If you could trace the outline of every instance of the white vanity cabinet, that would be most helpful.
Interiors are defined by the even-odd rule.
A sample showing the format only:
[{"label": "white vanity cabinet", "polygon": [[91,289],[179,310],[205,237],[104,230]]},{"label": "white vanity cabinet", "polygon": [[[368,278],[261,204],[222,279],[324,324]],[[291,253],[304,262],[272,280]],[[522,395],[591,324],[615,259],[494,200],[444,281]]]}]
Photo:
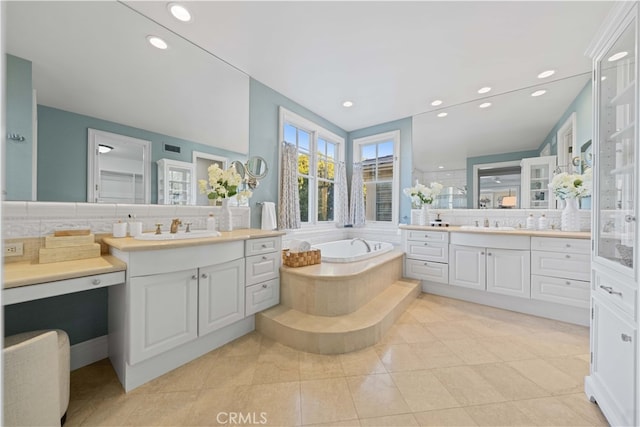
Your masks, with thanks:
[{"label": "white vanity cabinet", "polygon": [[506,295],[529,298],[530,294],[530,240],[528,236],[511,236],[470,233],[452,233],[449,251],[449,283],[453,285],[471,288]]},{"label": "white vanity cabinet", "polygon": [[531,298],[584,308],[588,308],[590,303],[590,261],[591,241],[584,239],[554,238],[543,237],[532,237],[531,244],[532,275],[531,282]]},{"label": "white vanity cabinet", "polygon": [[279,302],[280,291],[279,270],[281,262],[281,237],[269,237],[249,240],[245,241],[246,269],[246,292],[245,311],[247,316],[278,304]]},{"label": "white vanity cabinet", "polygon": [[594,163],[593,216],[592,227],[594,238],[592,253],[591,292],[591,373],[585,380],[585,392],[592,402],[596,402],[611,425],[640,426],[640,395],[638,325],[638,229],[637,225],[638,203],[637,195],[638,171],[638,136],[637,123],[639,119],[637,54],[638,50],[638,2],[616,2],[588,51],[593,60],[593,90],[594,134],[593,141]]},{"label": "white vanity cabinet", "polygon": [[244,292],[245,278],[245,259],[238,259],[230,262],[199,268],[198,277],[199,304],[198,309],[198,335],[201,336],[245,318],[245,296]]},{"label": "white vanity cabinet", "polygon": [[449,269],[448,265],[449,255],[449,233],[445,231],[417,230],[402,230],[403,235],[404,249],[406,255],[405,264],[405,277],[442,283],[448,283],[449,277]]}]

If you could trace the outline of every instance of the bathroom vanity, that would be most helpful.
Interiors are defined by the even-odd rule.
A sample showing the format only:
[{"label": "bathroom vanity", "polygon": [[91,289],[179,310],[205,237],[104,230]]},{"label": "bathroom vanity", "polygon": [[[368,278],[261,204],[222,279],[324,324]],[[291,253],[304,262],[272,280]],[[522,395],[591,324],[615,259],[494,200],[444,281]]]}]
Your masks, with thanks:
[{"label": "bathroom vanity", "polygon": [[279,303],[279,276],[281,241],[280,233],[241,229],[226,233],[220,237],[183,240],[148,241],[129,239],[104,238],[104,242],[110,246],[111,254],[127,264],[127,277],[124,284],[109,288],[109,357],[125,390],[129,391],[218,347],[253,330],[255,312]]},{"label": "bathroom vanity", "polygon": [[590,232],[567,233],[558,231],[502,230],[481,227],[473,228],[450,227],[446,229],[424,226],[412,226],[402,225],[401,229],[405,258],[405,277],[420,279],[422,283],[422,290],[426,292],[583,325],[589,325],[590,255]]}]

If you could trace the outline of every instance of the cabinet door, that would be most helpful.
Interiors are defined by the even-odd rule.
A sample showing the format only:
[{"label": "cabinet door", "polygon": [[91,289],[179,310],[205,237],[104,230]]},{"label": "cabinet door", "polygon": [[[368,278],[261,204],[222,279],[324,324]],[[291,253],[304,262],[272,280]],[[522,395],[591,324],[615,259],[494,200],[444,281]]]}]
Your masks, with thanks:
[{"label": "cabinet door", "polygon": [[449,264],[449,284],[484,290],[485,290],[486,257],[484,248],[472,247],[456,245],[450,245]]},{"label": "cabinet door", "polygon": [[171,273],[130,278],[130,297],[129,314],[131,321],[130,326],[129,345],[130,351],[128,362],[132,365],[185,343],[197,337],[197,307],[198,289],[197,270],[194,269]]},{"label": "cabinet door", "polygon": [[620,32],[610,39],[612,43],[596,58],[595,66],[596,70],[594,95],[596,119],[595,146],[596,157],[594,178],[595,248],[595,260],[606,264],[632,277],[636,277],[634,263],[636,247],[636,215],[637,203],[635,199],[637,180],[636,162],[637,154],[637,96],[636,75],[637,71],[636,50],[636,28],[635,13],[630,13],[620,25]]},{"label": "cabinet door", "polygon": [[248,316],[278,304],[279,302],[279,292],[280,288],[279,283],[279,279],[274,279],[265,282],[246,287],[246,294],[245,315]]},{"label": "cabinet door", "polygon": [[210,266],[199,269],[199,304],[198,335],[202,336],[244,318],[245,297],[244,258],[218,265]]},{"label": "cabinet door", "polygon": [[487,291],[508,295],[529,298],[530,296],[530,251],[507,250],[501,249],[487,248],[486,256],[487,264]]},{"label": "cabinet door", "polygon": [[596,398],[605,415],[614,414],[616,419],[608,418],[612,424],[623,425],[636,425],[635,412],[636,397],[635,380],[638,374],[637,367],[637,330],[623,319],[606,304],[595,298],[593,299],[592,346],[593,358],[591,375],[599,386]]},{"label": "cabinet door", "polygon": [[251,256],[246,258],[246,268],[245,277],[247,286],[273,279],[279,276],[279,271],[281,256],[280,252],[273,252],[271,253],[267,253],[260,255]]}]

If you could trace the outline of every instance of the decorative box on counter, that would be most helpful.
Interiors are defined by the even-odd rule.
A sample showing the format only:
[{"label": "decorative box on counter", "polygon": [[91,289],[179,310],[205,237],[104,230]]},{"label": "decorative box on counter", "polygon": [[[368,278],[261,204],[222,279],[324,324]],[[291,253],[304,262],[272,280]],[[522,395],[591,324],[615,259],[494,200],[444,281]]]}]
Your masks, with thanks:
[{"label": "decorative box on counter", "polygon": [[302,252],[290,252],[289,249],[283,249],[282,252],[282,259],[283,265],[290,267],[300,267],[317,264],[321,263],[321,252],[319,249]]}]

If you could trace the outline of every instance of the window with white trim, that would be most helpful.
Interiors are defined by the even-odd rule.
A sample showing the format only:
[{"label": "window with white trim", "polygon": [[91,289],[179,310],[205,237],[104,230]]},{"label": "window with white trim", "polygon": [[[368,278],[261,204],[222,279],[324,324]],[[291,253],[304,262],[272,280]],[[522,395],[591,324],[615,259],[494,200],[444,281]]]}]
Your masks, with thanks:
[{"label": "window with white trim", "polygon": [[344,139],[337,135],[306,119],[281,107],[280,112],[280,125],[281,141],[295,145],[298,151],[298,185],[300,200],[301,223],[306,224],[328,223],[334,221],[336,180],[336,163],[344,157]]},{"label": "window with white trim", "polygon": [[400,131],[394,131],[353,140],[354,162],[361,162],[363,166],[363,172],[366,222],[384,222],[397,223],[399,215],[398,209],[399,203],[399,176],[400,172],[398,158],[398,154],[400,142]]}]

